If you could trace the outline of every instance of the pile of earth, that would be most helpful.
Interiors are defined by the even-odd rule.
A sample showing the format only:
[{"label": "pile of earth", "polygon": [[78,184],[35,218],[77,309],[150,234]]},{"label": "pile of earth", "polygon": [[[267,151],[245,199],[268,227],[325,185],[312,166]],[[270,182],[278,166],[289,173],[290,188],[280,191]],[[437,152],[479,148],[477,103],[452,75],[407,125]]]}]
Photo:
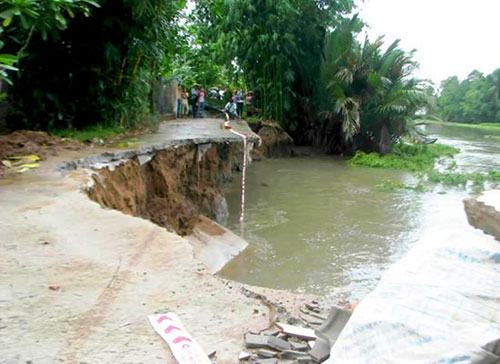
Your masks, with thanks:
[{"label": "pile of earth", "polygon": [[[53,156],[57,155],[64,150],[79,150],[83,148],[84,144],[74,140],[56,137],[45,132],[39,131],[20,130],[9,134],[4,135],[0,135],[0,161],[7,160],[10,158],[31,155],[36,155],[40,160],[44,160],[49,156]],[[5,168],[4,164],[0,163],[0,176],[2,175]]]}]

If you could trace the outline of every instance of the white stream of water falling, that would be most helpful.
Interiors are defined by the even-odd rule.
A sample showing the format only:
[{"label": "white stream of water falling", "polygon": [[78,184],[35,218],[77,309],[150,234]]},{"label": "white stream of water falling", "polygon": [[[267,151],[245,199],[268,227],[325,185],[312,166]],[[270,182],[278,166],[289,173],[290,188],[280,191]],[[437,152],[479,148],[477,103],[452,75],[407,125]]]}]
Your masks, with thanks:
[{"label": "white stream of water falling", "polygon": [[245,135],[234,130],[235,129],[229,129],[232,133],[242,138],[243,140],[243,162],[241,182],[241,205],[240,207],[241,211],[239,220],[242,224],[244,220],[245,210],[245,194],[246,176],[246,172],[248,161],[248,146],[247,139]]}]

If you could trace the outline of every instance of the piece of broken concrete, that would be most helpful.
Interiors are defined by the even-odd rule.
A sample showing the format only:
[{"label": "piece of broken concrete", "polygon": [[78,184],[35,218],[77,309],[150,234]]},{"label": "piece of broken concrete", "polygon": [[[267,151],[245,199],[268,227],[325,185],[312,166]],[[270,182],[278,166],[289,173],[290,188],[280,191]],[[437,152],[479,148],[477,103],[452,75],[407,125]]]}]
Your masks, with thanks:
[{"label": "piece of broken concrete", "polygon": [[243,361],[250,359],[252,355],[251,353],[245,351],[241,351],[239,355],[238,360]]},{"label": "piece of broken concrete", "polygon": [[345,326],[350,317],[353,312],[337,308],[332,308],[327,319],[323,324],[316,332],[318,338],[310,353],[313,360],[320,363],[328,358],[330,354],[330,350]]},{"label": "piece of broken concrete", "polygon": [[299,364],[310,364],[311,362],[311,357],[299,357],[301,358],[297,358],[296,363]]},{"label": "piece of broken concrete", "polygon": [[258,349],[256,352],[257,356],[261,357],[262,358],[274,358],[276,357],[278,353],[275,351],[270,350],[266,349]]},{"label": "piece of broken concrete", "polygon": [[320,312],[321,314],[321,311],[318,305],[315,305],[306,303],[305,306],[308,310],[312,311],[319,314]]},{"label": "piece of broken concrete", "polygon": [[290,325],[282,323],[276,323],[276,324],[282,331],[284,333],[290,336],[297,337],[306,340],[315,340],[317,336],[316,335],[313,329],[305,328],[297,326]]},{"label": "piece of broken concrete", "polygon": [[308,315],[320,320],[326,320],[327,318],[327,317],[321,314],[314,311],[309,310],[302,307],[300,307],[299,310],[301,312],[304,314]]},{"label": "piece of broken concrete", "polygon": [[251,348],[255,349],[262,348],[269,348],[281,351],[286,350],[290,350],[293,346],[288,342],[279,337],[267,335],[247,334],[245,336],[245,344],[247,348]]},{"label": "piece of broken concrete", "polygon": [[253,364],[277,364],[278,362],[276,358],[270,358],[268,359],[258,359],[253,362]]},{"label": "piece of broken concrete", "polygon": [[267,346],[269,336],[265,335],[252,334],[248,333],[245,336],[245,346],[248,348],[262,348]]},{"label": "piece of broken concrete", "polygon": [[285,359],[293,359],[304,358],[306,357],[310,359],[311,357],[307,354],[303,352],[299,351],[291,350],[285,350],[280,354],[280,358]]},{"label": "piece of broken concrete", "polygon": [[298,351],[306,351],[309,349],[308,344],[307,344],[304,342],[296,342],[290,341],[291,346],[292,344],[292,349]]},{"label": "piece of broken concrete", "polygon": [[280,332],[280,330],[276,328],[271,328],[260,332],[261,335],[277,336]]},{"label": "piece of broken concrete", "polygon": [[320,337],[319,336],[310,352],[310,355],[315,362],[320,363],[321,363],[327,359],[330,355],[330,351],[331,347],[329,342],[327,339]]},{"label": "piece of broken concrete", "polygon": [[290,350],[293,346],[288,342],[280,338],[273,336],[269,336],[268,338],[267,345],[268,347],[281,351],[286,350]]}]

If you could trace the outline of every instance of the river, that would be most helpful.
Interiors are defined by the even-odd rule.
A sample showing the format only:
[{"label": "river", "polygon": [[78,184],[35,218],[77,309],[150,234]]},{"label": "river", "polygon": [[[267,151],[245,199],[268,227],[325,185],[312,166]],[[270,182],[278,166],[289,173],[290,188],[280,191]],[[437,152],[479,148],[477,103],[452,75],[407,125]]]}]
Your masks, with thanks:
[{"label": "river", "polygon": [[[436,229],[469,229],[461,201],[471,193],[461,188],[446,188],[438,186],[425,193],[411,191],[385,192],[375,187],[388,180],[407,183],[414,180],[414,174],[400,171],[349,166],[343,158],[329,156],[317,156],[285,159],[271,159],[251,164],[247,172],[247,200],[244,225],[239,222],[240,183],[237,178],[226,190],[230,214],[227,226],[242,235],[250,244],[249,248],[227,265],[220,274],[224,277],[254,285],[319,294],[327,298],[356,300],[361,298],[374,288],[385,270],[411,248],[424,233]],[[459,171],[487,171],[494,168],[500,169],[500,131],[487,131],[453,126],[431,125],[426,127],[428,133],[439,138],[438,142],[457,146],[461,151],[455,158]]]}]

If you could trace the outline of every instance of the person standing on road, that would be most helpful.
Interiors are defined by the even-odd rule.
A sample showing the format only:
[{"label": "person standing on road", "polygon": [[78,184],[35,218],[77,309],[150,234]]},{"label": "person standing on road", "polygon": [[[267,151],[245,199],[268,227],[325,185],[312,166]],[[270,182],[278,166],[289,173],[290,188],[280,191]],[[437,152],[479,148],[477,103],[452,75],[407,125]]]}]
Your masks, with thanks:
[{"label": "person standing on road", "polygon": [[197,118],[196,117],[198,110],[197,111],[198,98],[199,90],[197,85],[196,85],[191,88],[191,90],[190,99],[192,115],[193,118]]},{"label": "person standing on road", "polygon": [[189,95],[187,89],[183,89],[181,96],[182,102],[182,115],[183,117],[187,117],[189,113],[189,103],[188,98],[189,100]]},{"label": "person standing on road", "polygon": [[206,93],[203,87],[199,90],[198,97],[198,101],[199,115],[202,119],[204,117],[205,105],[205,101]]},{"label": "person standing on road", "polygon": [[243,114],[244,102],[244,93],[242,90],[238,90],[236,94],[237,113],[239,118],[242,118]]},{"label": "person standing on road", "polygon": [[249,116],[252,116],[254,112],[253,97],[253,93],[254,92],[250,91],[246,94],[245,99],[245,104],[247,118]]},{"label": "person standing on road", "polygon": [[183,90],[180,84],[178,84],[176,88],[176,118],[180,118],[182,115],[182,96]]}]

